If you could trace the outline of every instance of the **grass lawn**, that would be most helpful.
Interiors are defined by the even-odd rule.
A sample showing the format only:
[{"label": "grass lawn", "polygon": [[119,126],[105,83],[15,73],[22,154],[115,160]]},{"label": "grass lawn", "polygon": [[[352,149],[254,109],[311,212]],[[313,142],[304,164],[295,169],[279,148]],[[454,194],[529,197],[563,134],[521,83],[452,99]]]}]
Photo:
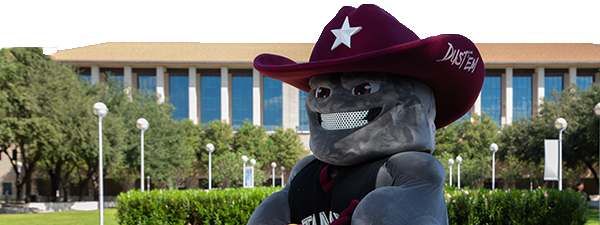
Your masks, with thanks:
[{"label": "grass lawn", "polygon": [[[4,224],[5,222],[12,225],[31,224],[46,224],[50,225],[69,224],[86,224],[95,225],[99,223],[99,214],[97,210],[95,211],[71,211],[50,213],[30,214],[0,214],[0,220]],[[118,223],[116,217],[116,209],[112,208],[104,210],[104,224],[111,225],[117,225]],[[599,224],[599,209],[588,209],[587,220],[586,225],[592,225]]]},{"label": "grass lawn", "polygon": [[588,209],[587,220],[588,221],[584,224],[587,225],[592,225],[599,224],[599,210],[597,209]]},{"label": "grass lawn", "polygon": [[[49,225],[70,224],[78,224],[85,225],[83,224],[97,225],[99,222],[99,210],[93,211],[71,211],[48,213],[15,214],[0,214],[0,220],[2,224],[20,225],[31,224],[45,224]],[[104,209],[104,224],[116,225],[118,224],[116,216],[117,209],[112,208]]]}]

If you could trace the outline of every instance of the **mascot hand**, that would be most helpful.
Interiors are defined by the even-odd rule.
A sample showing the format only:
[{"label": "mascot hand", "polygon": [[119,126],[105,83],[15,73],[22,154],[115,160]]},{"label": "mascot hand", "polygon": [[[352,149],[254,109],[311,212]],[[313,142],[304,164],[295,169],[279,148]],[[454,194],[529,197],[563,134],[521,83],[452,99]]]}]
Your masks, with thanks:
[{"label": "mascot hand", "polygon": [[339,218],[333,221],[330,225],[348,225],[350,224],[352,215],[359,202],[359,200],[352,200],[349,207],[342,211]]}]

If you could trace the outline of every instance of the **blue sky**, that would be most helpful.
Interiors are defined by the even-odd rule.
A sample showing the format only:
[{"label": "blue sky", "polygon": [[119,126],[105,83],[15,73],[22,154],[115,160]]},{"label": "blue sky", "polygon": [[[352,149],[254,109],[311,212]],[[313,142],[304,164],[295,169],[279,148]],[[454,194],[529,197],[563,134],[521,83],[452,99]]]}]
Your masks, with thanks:
[{"label": "blue sky", "polygon": [[[364,1],[316,1],[312,0],[294,1],[251,1],[203,0],[199,1],[177,0],[164,1],[112,0],[95,1],[67,0],[42,1],[38,0],[4,1],[0,3],[2,27],[0,38],[0,47],[46,47],[48,52],[110,42],[191,42],[214,43],[315,43],[322,29],[343,5],[358,7]],[[529,0],[480,1],[470,0],[440,1],[413,1],[392,0],[373,2],[389,12],[422,38],[449,33],[464,35],[476,43],[591,43],[600,44],[600,0],[549,1]]]}]

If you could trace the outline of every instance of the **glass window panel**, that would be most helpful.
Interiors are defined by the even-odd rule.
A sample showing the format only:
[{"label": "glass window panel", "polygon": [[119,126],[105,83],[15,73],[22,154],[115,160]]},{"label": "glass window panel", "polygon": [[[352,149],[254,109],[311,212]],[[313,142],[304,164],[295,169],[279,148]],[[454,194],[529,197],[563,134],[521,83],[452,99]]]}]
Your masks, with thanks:
[{"label": "glass window panel", "polygon": [[559,92],[558,93],[562,92],[563,82],[563,77],[561,76],[545,76],[544,79],[545,93],[545,97],[552,100],[552,93],[555,91]]},{"label": "glass window panel", "polygon": [[179,121],[189,118],[189,103],[188,101],[189,97],[188,90],[189,84],[189,80],[188,76],[169,76],[169,103],[175,107],[170,117]]},{"label": "glass window panel", "polygon": [[577,86],[583,89],[585,89],[591,87],[594,81],[594,77],[592,76],[577,76],[576,78],[576,82]]},{"label": "glass window panel", "polygon": [[116,84],[120,86],[124,86],[124,76],[122,75],[115,75],[107,77],[107,79],[113,80]]},{"label": "glass window panel", "polygon": [[232,74],[232,85],[231,89],[232,93],[232,121],[233,129],[236,129],[243,124],[243,121],[247,120],[252,123],[252,118],[253,114],[252,109],[252,70],[229,70]]},{"label": "glass window panel", "polygon": [[104,74],[105,77],[107,81],[110,80],[114,81],[115,82],[119,85],[124,85],[124,69],[122,68],[100,68],[100,73]]},{"label": "glass window panel", "polygon": [[156,76],[140,75],[137,76],[137,81],[138,89],[143,92],[148,93],[156,93],[156,87],[157,85]]},{"label": "glass window panel", "polygon": [[201,123],[208,123],[208,122],[221,119],[221,95],[220,91],[221,83],[220,71],[218,70],[212,72],[208,71],[204,72],[200,71],[201,77]]},{"label": "glass window panel", "polygon": [[304,132],[310,131],[309,130],[309,125],[307,113],[305,106],[306,96],[307,98],[307,93],[299,89],[299,131]]},{"label": "glass window panel", "polygon": [[490,117],[500,128],[501,124],[501,95],[502,91],[501,78],[500,76],[486,76],[484,79],[484,83],[482,89],[481,96],[482,112],[486,113],[486,115]]},{"label": "glass window panel", "polygon": [[518,119],[522,117],[529,119],[532,113],[532,76],[514,76],[513,79],[513,119]]},{"label": "glass window panel", "polygon": [[80,79],[87,83],[91,85],[91,75],[79,75]]},{"label": "glass window panel", "polygon": [[267,77],[264,77],[263,80],[263,124],[268,131],[273,131],[278,127],[282,127],[282,82],[278,80]]}]

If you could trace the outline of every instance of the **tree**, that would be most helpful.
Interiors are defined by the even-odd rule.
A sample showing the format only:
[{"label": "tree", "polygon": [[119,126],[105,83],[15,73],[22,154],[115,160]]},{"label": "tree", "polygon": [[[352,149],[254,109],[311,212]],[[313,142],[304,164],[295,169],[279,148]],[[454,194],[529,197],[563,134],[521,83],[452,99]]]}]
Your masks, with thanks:
[{"label": "tree", "polygon": [[38,163],[50,150],[59,145],[65,134],[61,132],[57,124],[60,120],[61,107],[65,105],[65,98],[77,95],[69,89],[69,82],[73,80],[72,67],[58,63],[43,55],[41,48],[11,48],[0,50],[0,98],[2,103],[0,113],[0,122],[5,129],[0,135],[0,142],[3,146],[4,153],[8,156],[6,149],[13,145],[19,152],[19,156],[10,160],[16,172],[16,161],[23,162],[22,174],[18,175],[16,179],[17,193],[17,201],[20,201],[25,186],[26,201],[30,198],[32,176]]},{"label": "tree", "polygon": [[[437,158],[448,168],[448,159],[454,159],[460,155],[463,159],[461,166],[461,187],[468,186],[474,188],[482,185],[486,175],[491,173],[491,155],[488,149],[491,143],[495,143],[498,139],[498,126],[488,117],[484,115],[482,118],[474,116],[473,121],[465,120],[459,123],[455,123],[441,129],[437,130],[436,139],[436,149],[433,154]],[[453,176],[457,176],[455,172]]]},{"label": "tree", "polygon": [[566,119],[568,123],[568,127],[563,133],[563,161],[567,168],[576,168],[582,164],[591,171],[597,184],[598,182],[598,173],[593,167],[598,161],[598,137],[599,133],[598,124],[598,119],[593,113],[593,108],[600,100],[600,85],[595,83],[589,89],[581,89],[574,85],[564,90],[560,93],[555,92],[551,99],[545,99],[540,108],[539,116],[535,116],[528,120],[520,120],[506,127],[502,133],[502,143],[507,149],[506,154],[514,154],[519,160],[539,166],[544,158],[544,139],[558,139],[558,133],[553,126],[556,119],[562,117]]},{"label": "tree", "polygon": [[305,150],[302,142],[298,134],[292,129],[276,128],[275,133],[269,135],[267,142],[268,153],[269,151],[271,153],[266,162],[276,162],[279,167],[275,169],[277,173],[282,173],[280,167],[283,166],[287,168],[288,174],[295,164],[301,159],[309,155],[310,152]]}]

